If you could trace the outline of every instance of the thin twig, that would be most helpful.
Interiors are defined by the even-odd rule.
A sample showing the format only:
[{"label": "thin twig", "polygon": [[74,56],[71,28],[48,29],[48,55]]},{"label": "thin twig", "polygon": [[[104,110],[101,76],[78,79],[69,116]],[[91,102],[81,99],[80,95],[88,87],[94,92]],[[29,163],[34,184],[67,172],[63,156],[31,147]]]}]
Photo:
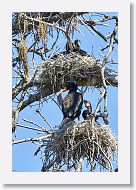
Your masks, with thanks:
[{"label": "thin twig", "polygon": [[110,168],[111,173],[113,171],[113,167],[110,160],[109,159],[102,149],[99,145],[99,144],[94,141],[94,142],[99,148],[103,154],[110,164],[111,170]]},{"label": "thin twig", "polygon": [[25,128],[33,130],[38,131],[49,134],[53,134],[54,133],[49,131],[45,129],[43,129],[35,128],[23,125],[19,124],[16,125],[23,128]]},{"label": "thin twig", "polygon": [[24,121],[28,123],[30,123],[37,126],[39,128],[44,130],[46,128],[44,128],[36,123],[32,121],[25,119],[21,119]]},{"label": "thin twig", "polygon": [[37,138],[31,138],[23,139],[15,141],[12,142],[13,146],[15,144],[18,144],[26,142],[36,142],[45,141],[43,140],[51,137],[52,137],[52,134],[51,134]]},{"label": "thin twig", "polygon": [[54,132],[54,130],[52,126],[51,125],[47,120],[41,113],[38,109],[36,111],[43,119],[48,125],[50,127],[53,132]]}]

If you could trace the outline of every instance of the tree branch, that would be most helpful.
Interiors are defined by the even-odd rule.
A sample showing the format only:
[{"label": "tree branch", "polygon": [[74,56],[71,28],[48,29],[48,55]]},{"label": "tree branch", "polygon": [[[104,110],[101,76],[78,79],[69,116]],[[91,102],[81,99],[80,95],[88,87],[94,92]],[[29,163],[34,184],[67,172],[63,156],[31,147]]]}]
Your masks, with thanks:
[{"label": "tree branch", "polygon": [[35,128],[23,125],[19,124],[16,125],[19,126],[19,127],[33,130],[45,133],[50,134],[51,134],[53,133],[45,129],[43,129]]},{"label": "tree branch", "polygon": [[53,134],[48,134],[50,135],[40,137],[38,138],[31,138],[23,139],[15,141],[12,142],[13,146],[15,144],[18,144],[26,142],[38,142],[45,141],[43,140],[49,138],[53,136]]}]

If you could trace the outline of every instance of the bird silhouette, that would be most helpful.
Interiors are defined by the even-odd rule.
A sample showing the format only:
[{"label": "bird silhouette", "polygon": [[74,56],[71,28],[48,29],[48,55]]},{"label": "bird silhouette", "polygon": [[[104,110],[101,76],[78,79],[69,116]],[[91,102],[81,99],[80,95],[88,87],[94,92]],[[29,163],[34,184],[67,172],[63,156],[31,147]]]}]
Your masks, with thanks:
[{"label": "bird silhouette", "polygon": [[83,103],[83,97],[81,93],[77,92],[77,89],[78,87],[75,81],[68,81],[64,84],[63,91],[65,91],[69,90],[68,94],[65,96],[62,102],[62,106],[63,120],[61,124],[61,128],[65,126],[67,124],[72,121],[74,121],[75,118],[78,118],[79,120],[79,116],[80,116]]}]

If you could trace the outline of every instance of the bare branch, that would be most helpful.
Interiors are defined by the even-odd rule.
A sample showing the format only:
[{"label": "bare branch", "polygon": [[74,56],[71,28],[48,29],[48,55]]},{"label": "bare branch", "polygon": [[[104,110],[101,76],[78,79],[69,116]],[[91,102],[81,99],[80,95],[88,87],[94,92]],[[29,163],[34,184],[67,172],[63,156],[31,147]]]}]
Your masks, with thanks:
[{"label": "bare branch", "polygon": [[111,163],[111,162],[107,156],[103,151],[102,149],[98,144],[98,142],[97,144],[94,140],[94,142],[99,148],[104,156],[108,161],[110,165],[110,171],[113,172],[113,167]]},{"label": "bare branch", "polygon": [[82,171],[83,158],[83,157],[82,155],[79,161],[77,166],[77,170],[75,171],[80,172]]},{"label": "bare branch", "polygon": [[38,109],[36,111],[43,119],[49,126],[54,133],[54,130],[52,126],[51,125],[47,120],[41,113]]},{"label": "bare branch", "polygon": [[51,135],[53,134],[51,134],[37,138],[31,138],[23,139],[15,141],[12,142],[13,146],[15,144],[18,144],[26,142],[41,142],[45,140],[43,139],[47,139],[53,136]]},{"label": "bare branch", "polygon": [[33,130],[45,133],[50,134],[52,134],[52,132],[48,131],[49,130],[43,129],[35,128],[23,125],[19,124],[16,125],[23,128],[24,128]]}]

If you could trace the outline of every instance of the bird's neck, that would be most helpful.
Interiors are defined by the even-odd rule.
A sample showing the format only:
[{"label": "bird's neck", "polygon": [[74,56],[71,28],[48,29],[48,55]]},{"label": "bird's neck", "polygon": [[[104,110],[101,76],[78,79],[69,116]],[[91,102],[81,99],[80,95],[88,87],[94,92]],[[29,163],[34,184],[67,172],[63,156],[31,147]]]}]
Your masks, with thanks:
[{"label": "bird's neck", "polygon": [[91,112],[91,108],[89,107],[87,107],[87,109],[90,113]]},{"label": "bird's neck", "polygon": [[80,47],[76,47],[76,50],[79,51],[80,49]]}]

